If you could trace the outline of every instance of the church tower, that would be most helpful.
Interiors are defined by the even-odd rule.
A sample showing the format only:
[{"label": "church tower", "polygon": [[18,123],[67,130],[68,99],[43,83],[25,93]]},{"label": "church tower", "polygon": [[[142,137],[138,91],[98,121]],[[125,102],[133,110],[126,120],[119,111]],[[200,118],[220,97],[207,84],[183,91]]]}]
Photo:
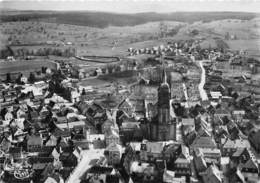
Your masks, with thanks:
[{"label": "church tower", "polygon": [[176,121],[170,118],[170,96],[171,96],[169,84],[167,82],[167,76],[165,70],[163,72],[163,81],[159,87],[158,90],[158,104],[157,108],[158,112],[158,116],[156,120],[152,121],[151,126],[151,140],[157,141],[161,141],[176,140]]},{"label": "church tower", "polygon": [[167,76],[165,70],[163,72],[163,82],[158,89],[158,123],[161,124],[168,124],[170,121],[170,102],[169,104],[170,98],[170,88],[168,83],[167,82]]}]

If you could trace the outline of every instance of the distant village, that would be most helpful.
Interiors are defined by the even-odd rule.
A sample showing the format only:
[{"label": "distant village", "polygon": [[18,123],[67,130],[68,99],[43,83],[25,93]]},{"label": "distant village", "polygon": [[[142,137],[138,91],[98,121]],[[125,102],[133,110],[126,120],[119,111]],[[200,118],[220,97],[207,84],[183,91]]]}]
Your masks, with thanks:
[{"label": "distant village", "polygon": [[[23,183],[128,183],[234,183],[259,183],[260,149],[260,79],[256,77],[260,72],[260,61],[250,57],[243,51],[234,51],[223,48],[213,48],[203,49],[199,47],[200,40],[181,41],[176,42],[170,42],[166,45],[155,46],[151,48],[128,48],[129,57],[114,63],[106,64],[88,69],[84,69],[66,61],[58,60],[54,61],[56,68],[43,67],[31,72],[27,76],[22,73],[7,73],[0,83],[0,136],[0,174],[2,182]],[[101,77],[106,78],[112,74],[118,77],[130,72],[135,80],[131,84],[127,85],[112,83],[106,88],[101,88],[95,85],[82,85],[80,81],[92,78]],[[141,63],[135,58],[145,54],[148,58]],[[8,57],[6,62],[20,62],[13,57]]]}]

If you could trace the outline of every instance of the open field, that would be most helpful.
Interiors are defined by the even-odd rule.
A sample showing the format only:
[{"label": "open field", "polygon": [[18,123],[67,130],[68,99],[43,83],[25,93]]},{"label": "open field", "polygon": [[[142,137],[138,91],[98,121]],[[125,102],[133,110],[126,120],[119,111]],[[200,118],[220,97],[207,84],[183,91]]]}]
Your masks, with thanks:
[{"label": "open field", "polygon": [[115,83],[115,82],[123,85],[128,85],[133,83],[136,82],[136,72],[134,71],[124,71],[122,72],[109,74],[97,76],[97,77],[88,78],[80,82],[80,85],[86,86],[101,87],[109,87]]},{"label": "open field", "polygon": [[134,82],[135,81],[133,77],[114,78],[110,79],[98,78],[98,77],[96,78],[91,78],[81,81],[80,81],[79,85],[84,86],[92,86],[100,89],[103,88],[107,88],[107,89],[111,88],[114,84],[115,83],[117,83],[121,85],[128,85]]},{"label": "open field", "polygon": [[41,61],[37,61],[33,60],[23,61],[5,62],[0,62],[0,77],[3,78],[3,77],[5,78],[6,73],[15,73],[20,72],[27,76],[28,76],[30,72],[37,70],[40,70],[42,66],[52,68],[56,68],[56,64],[44,59]]},{"label": "open field", "polygon": [[249,40],[232,40],[226,41],[230,48],[236,50],[249,50],[254,51],[254,50],[259,52],[260,50],[260,39],[251,39]]},{"label": "open field", "polygon": [[84,80],[80,82],[80,85],[85,86],[103,86],[103,87],[107,85],[110,85],[111,83],[111,82],[103,80],[96,78],[90,78],[85,80]]},{"label": "open field", "polygon": [[83,11],[79,12],[71,11],[67,12],[39,11],[41,12],[31,11],[22,12],[15,14],[9,14],[5,11],[1,13],[1,21],[5,22],[10,21],[22,21],[39,20],[49,22],[55,22],[61,24],[67,24],[76,25],[89,26],[103,28],[110,26],[108,25],[121,26],[131,26],[143,24],[148,22],[163,21],[176,21],[192,23],[198,21],[210,22],[210,21],[226,19],[236,19],[249,20],[256,17],[256,13],[230,12],[184,12],[162,13],[158,13],[150,12],[146,13],[126,14],[99,12],[93,12]]},{"label": "open field", "polygon": [[[195,13],[180,13],[164,15],[159,19],[157,14],[135,14],[131,16],[131,21],[137,17],[144,17],[140,22],[120,24],[114,23],[106,25],[99,26],[99,24],[94,25],[94,21],[88,22],[93,19],[95,13],[88,13],[86,12],[76,13],[77,17],[69,18],[70,14],[74,16],[75,12],[62,12],[58,13],[48,12],[40,12],[41,16],[35,19],[29,17],[30,12],[25,12],[27,19],[15,22],[12,18],[19,20],[19,16],[14,15],[9,22],[5,19],[1,24],[0,29],[0,46],[3,47],[11,43],[16,44],[41,44],[36,46],[16,46],[13,48],[40,49],[47,49],[51,47],[63,50],[71,47],[76,49],[76,54],[79,56],[87,55],[106,56],[115,56],[124,57],[128,55],[127,49],[131,47],[137,49],[156,46],[163,44],[165,45],[170,41],[196,39],[205,39],[201,44],[202,48],[214,47],[219,46],[215,39],[224,40],[231,49],[242,49],[247,50],[251,54],[258,55],[260,35],[259,31],[260,19],[258,14],[236,13],[201,13],[200,15]],[[159,38],[160,28],[162,21],[169,31],[175,30],[177,34],[169,35],[163,38]],[[237,40],[225,40],[225,36],[227,32],[231,35],[236,35]],[[198,35],[189,34],[194,30],[198,30]],[[119,18],[119,21],[123,21],[129,15]],[[82,63],[83,65],[88,64],[95,67],[96,64],[90,63]],[[56,19],[47,17],[50,15],[56,15]],[[115,15],[110,15],[109,21]],[[86,19],[83,17],[89,17]]]}]

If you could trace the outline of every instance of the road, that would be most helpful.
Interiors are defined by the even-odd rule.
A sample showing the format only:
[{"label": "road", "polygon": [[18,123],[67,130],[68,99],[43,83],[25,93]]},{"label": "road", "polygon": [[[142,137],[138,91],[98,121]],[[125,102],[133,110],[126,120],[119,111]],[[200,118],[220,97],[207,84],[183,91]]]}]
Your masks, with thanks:
[{"label": "road", "polygon": [[199,65],[202,71],[201,75],[201,79],[200,83],[198,87],[199,88],[200,96],[202,100],[203,101],[204,101],[208,100],[208,97],[206,91],[205,92],[204,87],[206,80],[206,74],[205,70],[203,66],[203,61],[199,61]]},{"label": "road", "polygon": [[189,106],[188,102],[189,98],[188,97],[187,88],[184,82],[183,85],[183,90],[186,102],[185,103],[185,107],[188,108]]},{"label": "road", "polygon": [[80,179],[85,172],[94,165],[91,165],[91,161],[95,159],[100,159],[100,157],[104,156],[104,149],[90,149],[82,152],[82,158],[81,160],[70,176],[67,180],[66,183],[80,183]]}]

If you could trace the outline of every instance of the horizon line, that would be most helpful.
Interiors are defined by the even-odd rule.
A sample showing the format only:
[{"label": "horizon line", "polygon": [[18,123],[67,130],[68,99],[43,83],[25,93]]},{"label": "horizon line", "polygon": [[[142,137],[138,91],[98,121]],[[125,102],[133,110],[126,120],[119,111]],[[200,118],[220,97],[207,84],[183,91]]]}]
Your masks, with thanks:
[{"label": "horizon line", "polygon": [[[260,14],[260,12],[252,11],[231,11],[223,10],[218,11],[214,10],[210,11],[211,10],[203,11],[197,11],[190,10],[192,11],[186,10],[180,10],[165,12],[148,11],[132,12],[122,12],[110,11],[92,10],[62,10],[56,9],[58,10],[51,9],[47,10],[35,9],[20,9],[0,8],[0,14],[2,10],[3,11],[17,11],[24,12],[29,11],[33,12],[37,11],[44,12],[86,12],[103,13],[120,14],[137,14],[148,13],[163,14],[180,13],[245,13]],[[1,0],[0,0],[0,4],[1,2]]]}]

